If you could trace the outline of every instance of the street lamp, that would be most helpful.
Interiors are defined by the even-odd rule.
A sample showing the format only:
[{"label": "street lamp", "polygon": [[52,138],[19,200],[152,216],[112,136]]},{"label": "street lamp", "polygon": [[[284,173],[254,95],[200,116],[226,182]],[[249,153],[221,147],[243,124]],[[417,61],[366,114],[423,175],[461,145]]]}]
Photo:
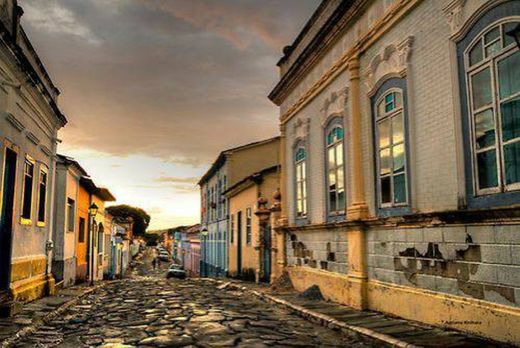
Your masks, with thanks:
[{"label": "street lamp", "polygon": [[89,206],[88,210],[90,226],[89,230],[89,246],[88,250],[89,254],[89,263],[88,267],[89,269],[90,277],[89,281],[90,285],[94,285],[94,240],[95,242],[94,235],[94,230],[95,218],[98,212],[98,206],[94,202]]},{"label": "street lamp", "polygon": [[201,235],[203,238],[202,252],[203,250],[201,264],[201,275],[205,277],[207,276],[207,249],[207,241],[208,231],[207,227],[203,227],[201,231]]},{"label": "street lamp", "polygon": [[95,203],[93,203],[89,206],[88,210],[89,214],[91,217],[96,216],[99,208],[98,207]]},{"label": "street lamp", "polygon": [[516,27],[506,33],[506,35],[513,37],[519,49],[520,49],[520,23],[516,25]]}]

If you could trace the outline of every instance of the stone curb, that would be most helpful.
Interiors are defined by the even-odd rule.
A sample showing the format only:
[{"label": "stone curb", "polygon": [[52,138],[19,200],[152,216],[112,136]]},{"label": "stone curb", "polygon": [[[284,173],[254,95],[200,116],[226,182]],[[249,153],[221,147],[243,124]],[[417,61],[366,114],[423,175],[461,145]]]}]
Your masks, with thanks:
[{"label": "stone curb", "polygon": [[0,348],[9,348],[14,346],[16,342],[33,333],[37,331],[39,327],[43,326],[45,322],[52,319],[56,317],[72,306],[78,303],[79,300],[88,295],[98,290],[113,282],[111,281],[106,281],[87,289],[78,296],[63,304],[59,307],[51,311],[31,324],[20,329],[17,333],[10,337],[0,342]]},{"label": "stone curb", "polygon": [[420,347],[398,339],[394,337],[374,331],[370,329],[345,323],[337,320],[329,316],[309,310],[301,306],[289,302],[271,295],[265,294],[230,282],[226,282],[209,278],[201,278],[204,280],[209,280],[216,283],[221,284],[218,289],[222,290],[226,288],[231,288],[244,291],[264,301],[282,306],[294,313],[307,320],[314,322],[331,329],[338,329],[345,333],[353,333],[362,335],[385,343],[393,347],[408,348],[418,348]]}]

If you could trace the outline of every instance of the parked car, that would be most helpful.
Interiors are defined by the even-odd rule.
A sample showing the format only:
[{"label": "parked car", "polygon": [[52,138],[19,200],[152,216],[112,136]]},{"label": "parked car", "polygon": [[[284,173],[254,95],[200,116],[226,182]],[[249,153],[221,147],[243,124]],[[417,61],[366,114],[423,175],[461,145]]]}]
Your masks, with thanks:
[{"label": "parked car", "polygon": [[177,264],[171,264],[168,270],[166,277],[169,278],[174,278],[185,279],[186,277],[186,273],[184,269],[182,269],[182,266]]},{"label": "parked car", "polygon": [[165,251],[164,251],[159,254],[159,259],[163,261],[171,261],[171,259],[169,253]]}]

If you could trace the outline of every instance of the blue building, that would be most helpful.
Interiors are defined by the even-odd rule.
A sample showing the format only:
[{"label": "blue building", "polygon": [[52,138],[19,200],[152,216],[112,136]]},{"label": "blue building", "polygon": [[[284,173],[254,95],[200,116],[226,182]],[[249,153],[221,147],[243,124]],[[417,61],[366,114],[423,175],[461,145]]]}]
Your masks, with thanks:
[{"label": "blue building", "polygon": [[273,159],[273,154],[277,154],[279,150],[278,145],[279,136],[234,148],[222,151],[206,173],[202,177],[198,184],[201,190],[201,259],[200,272],[202,277],[222,277],[227,275],[228,269],[228,232],[230,228],[228,199],[222,194],[227,188],[252,174],[272,165]]}]

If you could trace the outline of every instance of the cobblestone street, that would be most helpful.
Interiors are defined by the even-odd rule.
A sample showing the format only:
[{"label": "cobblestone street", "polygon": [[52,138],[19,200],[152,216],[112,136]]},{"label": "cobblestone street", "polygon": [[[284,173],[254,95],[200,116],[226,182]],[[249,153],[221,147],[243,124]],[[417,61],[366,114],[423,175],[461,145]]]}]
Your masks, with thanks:
[{"label": "cobblestone street", "polygon": [[306,321],[277,307],[248,296],[240,291],[219,290],[213,282],[198,280],[168,280],[164,278],[164,268],[156,271],[150,270],[150,262],[145,258],[144,262],[138,265],[134,274],[131,278],[113,282],[96,292],[84,298],[65,312],[39,329],[36,333],[25,338],[23,342],[17,342],[16,347],[78,347],[95,346],[116,347],[139,346],[174,347],[192,346],[197,347],[221,347],[225,346],[254,347],[274,346],[279,347],[330,347],[349,346],[356,347],[377,346],[367,341],[361,342],[340,333]]}]

